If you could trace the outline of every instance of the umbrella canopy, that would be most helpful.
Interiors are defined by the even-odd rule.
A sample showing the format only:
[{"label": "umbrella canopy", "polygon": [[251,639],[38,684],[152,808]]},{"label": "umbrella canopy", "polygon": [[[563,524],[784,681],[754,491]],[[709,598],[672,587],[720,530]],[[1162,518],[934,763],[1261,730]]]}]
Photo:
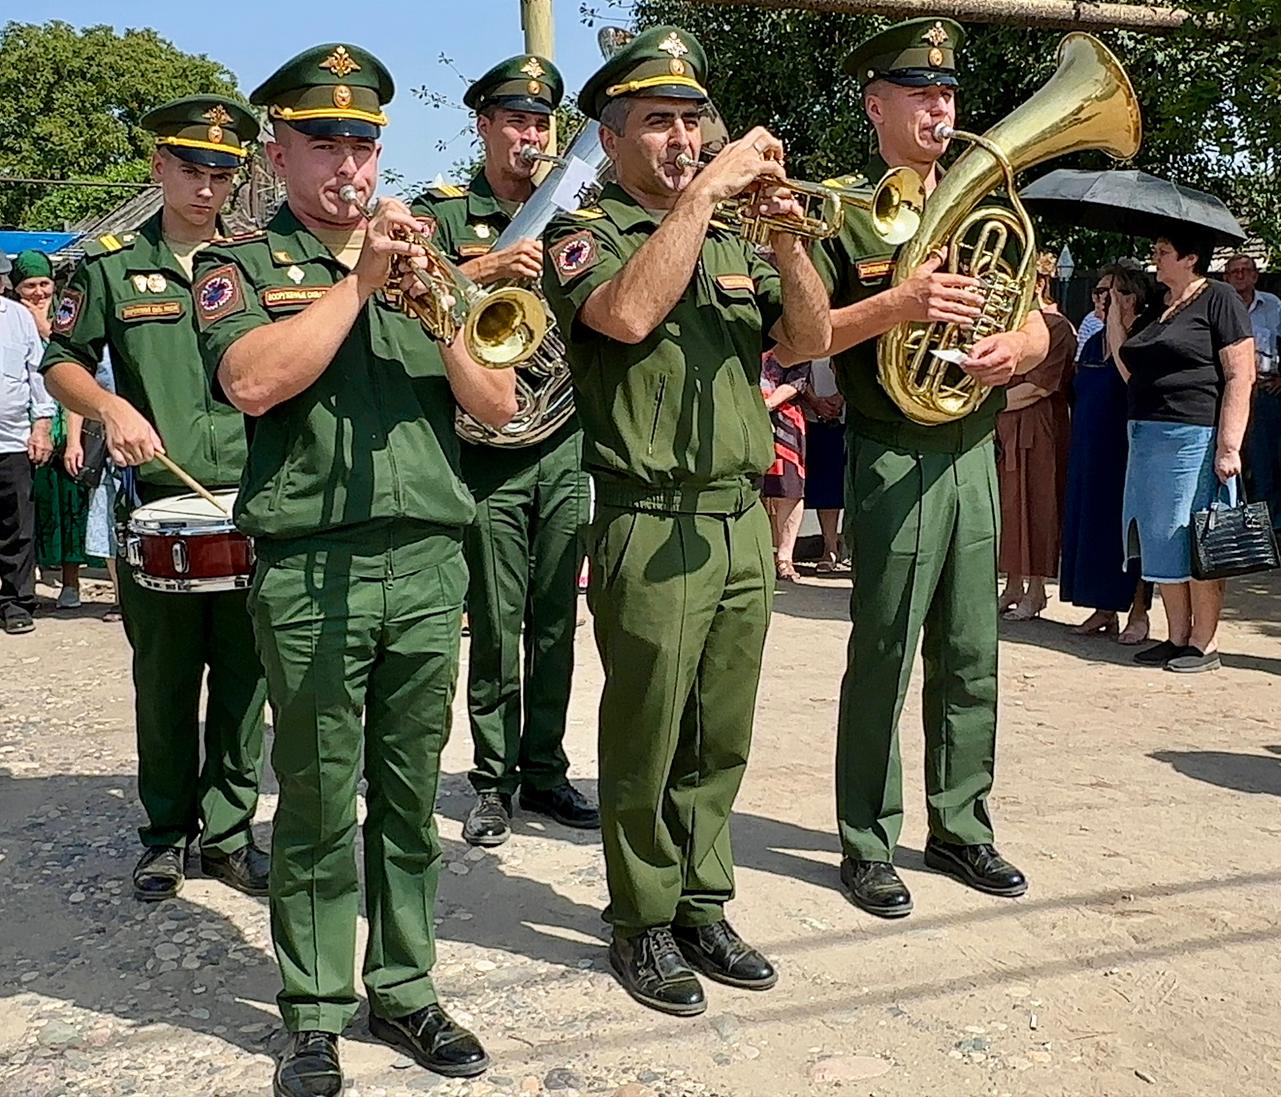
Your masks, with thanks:
[{"label": "umbrella canopy", "polygon": [[1094,171],[1057,169],[1030,184],[1019,193],[1029,209],[1042,215],[1092,228],[1147,238],[1157,238],[1170,228],[1172,222],[1190,225],[1213,237],[1216,242],[1230,244],[1245,241],[1247,234],[1222,202],[1212,195],[1135,170]]}]

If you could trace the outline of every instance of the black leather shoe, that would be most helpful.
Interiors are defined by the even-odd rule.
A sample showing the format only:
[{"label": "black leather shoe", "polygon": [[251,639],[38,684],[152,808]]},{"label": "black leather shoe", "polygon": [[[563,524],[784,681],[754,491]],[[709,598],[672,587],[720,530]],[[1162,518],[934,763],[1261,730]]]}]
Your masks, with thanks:
[{"label": "black leather shoe", "polygon": [[600,829],[599,810],[569,783],[565,783],[554,788],[543,790],[521,787],[518,806],[523,810],[545,815],[566,826],[577,829]]},{"label": "black leather shoe", "polygon": [[610,963],[627,993],[640,1003],[661,1012],[678,1016],[691,1016],[703,1013],[707,1006],[702,986],[694,972],[685,961],[669,927],[647,929],[635,937],[627,938],[614,934],[609,951]]},{"label": "black leather shoe", "polygon": [[710,925],[694,927],[672,926],[672,934],[683,957],[697,970],[715,981],[735,987],[753,990],[765,990],[775,986],[778,978],[776,971],[764,956],[745,942],[725,920]]},{"label": "black leather shoe", "polygon": [[134,898],[148,902],[158,902],[176,897],[182,889],[185,873],[185,847],[148,847],[133,870]]},{"label": "black leather shoe", "polygon": [[15,606],[7,609],[3,618],[3,628],[6,633],[14,635],[26,633],[32,631],[35,627],[31,613],[24,609]]},{"label": "black leather shoe", "polygon": [[251,843],[229,854],[201,852],[201,870],[204,875],[222,882],[236,890],[252,896],[266,896],[268,892],[270,862],[268,854]]},{"label": "black leather shoe", "polygon": [[1023,874],[1005,859],[989,844],[959,845],[944,843],[932,837],[927,840],[924,855],[925,865],[938,871],[951,875],[979,891],[1002,897],[1015,897],[1023,895],[1027,889],[1027,882]]},{"label": "black leather shoe", "polygon": [[913,903],[909,890],[898,875],[893,865],[887,862],[858,860],[846,857],[842,861],[840,873],[842,885],[851,901],[866,912],[882,918],[898,918],[912,913]]},{"label": "black leather shoe", "polygon": [[317,1031],[302,1031],[291,1034],[289,1042],[277,1066],[273,1081],[274,1097],[336,1097],[343,1089],[343,1080],[338,1055],[338,1035]]},{"label": "black leather shoe", "polygon": [[385,1019],[371,1012],[368,1026],[372,1035],[406,1054],[424,1068],[446,1077],[471,1077],[483,1073],[491,1063],[477,1037],[453,1020],[440,1005],[430,1005],[399,1019]]},{"label": "black leather shoe", "polygon": [[505,843],[511,836],[511,816],[512,806],[511,797],[493,790],[480,792],[464,823],[463,834],[465,841],[474,846],[495,847]]}]

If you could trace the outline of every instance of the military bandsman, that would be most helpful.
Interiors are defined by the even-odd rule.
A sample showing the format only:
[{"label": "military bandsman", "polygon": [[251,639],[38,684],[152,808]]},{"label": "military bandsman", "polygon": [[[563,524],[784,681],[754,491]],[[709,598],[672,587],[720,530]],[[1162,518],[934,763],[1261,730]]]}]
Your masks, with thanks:
[{"label": "military bandsman", "polygon": [[776,189],[784,177],[780,142],[756,127],[697,174],[707,71],[705,52],[693,34],[665,25],[641,33],[588,80],[578,99],[583,111],[602,122],[602,142],[618,173],[595,206],[553,221],[544,238],[549,251],[543,284],[567,346],[597,509],[590,535],[590,601],[605,678],[599,717],[599,788],[612,929],[610,960],[625,990],[644,1005],[679,1016],[700,1013],[707,1004],[694,969],[731,986],[765,990],[777,981],[771,963],[739,937],[724,918],[734,890],[728,817],[746,766],[760,666],[773,593],[769,524],[759,497],[759,479],[773,458],[772,431],[758,385],[761,357],[771,337],[817,355],[828,345],[828,301],[801,239],[785,231],[772,234],[777,271],[715,214],[718,203],[762,182],[764,208],[783,216],[797,213],[796,201]]}]

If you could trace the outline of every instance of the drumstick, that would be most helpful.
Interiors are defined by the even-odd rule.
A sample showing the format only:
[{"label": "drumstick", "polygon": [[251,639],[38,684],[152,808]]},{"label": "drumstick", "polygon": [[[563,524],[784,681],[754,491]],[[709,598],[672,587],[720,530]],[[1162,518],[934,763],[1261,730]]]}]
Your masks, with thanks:
[{"label": "drumstick", "polygon": [[211,493],[163,453],[156,452],[155,457],[197,494],[212,505],[223,515],[231,516],[224,507]]}]

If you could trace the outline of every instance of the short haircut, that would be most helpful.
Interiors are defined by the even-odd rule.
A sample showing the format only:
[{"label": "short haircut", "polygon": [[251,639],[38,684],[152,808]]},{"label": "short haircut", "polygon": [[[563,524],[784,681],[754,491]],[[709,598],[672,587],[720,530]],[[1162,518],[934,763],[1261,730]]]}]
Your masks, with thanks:
[{"label": "short haircut", "polygon": [[1161,234],[1171,245],[1180,259],[1184,259],[1191,255],[1195,255],[1196,259],[1193,265],[1193,273],[1201,277],[1208,273],[1214,249],[1214,239],[1197,226],[1177,224],[1164,229]]},{"label": "short haircut", "polygon": [[1136,300],[1136,311],[1141,313],[1154,296],[1154,283],[1145,271],[1130,263],[1117,262],[1106,266],[1099,272],[1099,278],[1110,277],[1115,291],[1134,296]]},{"label": "short haircut", "polygon": [[600,124],[617,135],[622,136],[625,131],[634,103],[630,96],[616,96],[605,104],[600,113]]},{"label": "short haircut", "polygon": [[1251,270],[1257,273],[1258,269],[1258,265],[1255,259],[1251,255],[1239,252],[1230,257],[1225,265],[1225,269],[1235,263],[1242,261],[1248,263]]}]

